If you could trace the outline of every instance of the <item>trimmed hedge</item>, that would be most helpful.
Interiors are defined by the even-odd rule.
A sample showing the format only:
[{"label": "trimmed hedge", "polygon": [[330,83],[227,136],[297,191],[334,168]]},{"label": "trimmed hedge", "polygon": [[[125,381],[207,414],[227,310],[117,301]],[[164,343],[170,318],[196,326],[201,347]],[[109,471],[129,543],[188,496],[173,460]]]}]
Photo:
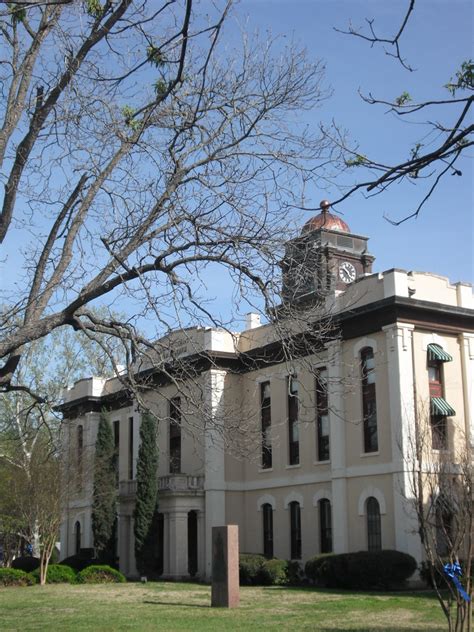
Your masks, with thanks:
[{"label": "trimmed hedge", "polygon": [[302,566],[300,562],[296,560],[287,560],[286,579],[286,583],[291,586],[302,586],[305,582],[305,575],[303,571]]},{"label": "trimmed hedge", "polygon": [[126,579],[124,575],[112,567],[105,565],[92,565],[81,571],[77,576],[78,583],[125,583]]},{"label": "trimmed hedge", "polygon": [[322,578],[320,574],[320,568],[324,561],[329,557],[333,557],[335,554],[330,553],[328,554],[323,554],[315,556],[311,558],[306,562],[305,567],[305,574],[307,578],[316,584],[321,583]]},{"label": "trimmed hedge", "polygon": [[318,556],[309,560],[306,565],[306,575],[318,584],[331,588],[365,589],[369,588],[376,589],[386,589],[400,585],[410,577],[417,568],[415,559],[407,554],[391,550],[384,550],[371,552],[365,551],[335,555]]},{"label": "trimmed hedge", "polygon": [[258,582],[263,585],[282,585],[287,583],[287,569],[288,565],[285,560],[277,559],[266,559],[263,563],[259,571],[257,578]]},{"label": "trimmed hedge", "polygon": [[31,575],[19,569],[7,568],[0,568],[0,586],[6,587],[9,586],[30,586],[34,584],[34,580]]},{"label": "trimmed hedge", "polygon": [[[76,573],[71,567],[59,564],[49,564],[47,574],[46,583],[50,584],[55,583],[76,583]],[[40,583],[40,570],[39,568],[29,574],[35,579],[36,583]]]},{"label": "trimmed hedge", "polygon": [[239,557],[239,577],[241,585],[258,585],[260,581],[260,572],[264,563],[268,560],[262,555],[258,554],[242,553]]},{"label": "trimmed hedge", "polygon": [[12,561],[11,567],[14,569],[18,569],[23,571],[29,573],[37,569],[40,565],[40,559],[35,557],[27,556],[24,556],[16,558]]},{"label": "trimmed hedge", "polygon": [[268,559],[260,554],[254,554],[244,553],[239,555],[239,576],[241,585],[281,585],[286,584],[295,585],[301,583],[301,568],[298,562],[297,563],[276,558]]}]

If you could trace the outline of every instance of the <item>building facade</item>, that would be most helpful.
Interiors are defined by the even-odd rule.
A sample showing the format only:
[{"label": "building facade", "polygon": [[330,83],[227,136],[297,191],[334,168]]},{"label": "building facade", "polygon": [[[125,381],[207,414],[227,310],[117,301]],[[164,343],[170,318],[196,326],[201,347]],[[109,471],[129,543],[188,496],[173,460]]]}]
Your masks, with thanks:
[{"label": "building facade", "polygon": [[[324,305],[336,326],[314,346],[289,356],[282,352],[281,332],[276,324],[260,325],[257,315],[249,315],[246,331],[236,333],[210,328],[195,328],[175,332],[159,343],[160,363],[137,366],[137,375],[146,375],[152,386],[144,397],[158,419],[159,469],[159,522],[156,530],[157,571],[167,578],[210,577],[212,526],[239,524],[240,551],[303,561],[318,553],[384,549],[398,549],[422,560],[422,549],[410,500],[409,460],[413,457],[413,430],[421,425],[429,429],[430,451],[447,452],[459,441],[474,439],[474,303],[471,286],[431,274],[394,269],[372,274],[373,257],[367,252],[367,238],[354,233],[322,203],[322,213],[306,224],[300,237],[288,243],[284,260],[281,319],[288,318],[287,305],[300,312],[313,305]],[[105,406],[110,412],[118,456],[118,553],[120,568],[126,575],[136,575],[133,538],[133,514],[141,414],[119,378],[107,380],[91,377],[67,390],[63,407],[69,460],[80,480],[65,509],[61,533],[62,558],[93,546],[91,522],[93,484],[87,459],[92,458],[100,412]],[[175,364],[193,368],[178,379],[172,373]],[[303,335],[300,322],[293,336]]]}]

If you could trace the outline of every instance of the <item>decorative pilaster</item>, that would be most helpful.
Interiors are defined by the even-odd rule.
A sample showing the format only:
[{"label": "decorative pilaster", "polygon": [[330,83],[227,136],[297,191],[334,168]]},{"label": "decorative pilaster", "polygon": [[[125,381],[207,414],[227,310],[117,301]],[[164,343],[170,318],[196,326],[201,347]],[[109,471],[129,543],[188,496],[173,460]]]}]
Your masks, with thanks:
[{"label": "decorative pilaster", "polygon": [[225,525],[225,466],[224,435],[224,391],[226,371],[212,369],[203,374],[205,403],[204,410],[205,462],[204,466],[205,476],[204,488],[205,492],[205,578],[210,579],[212,570],[212,527]]},{"label": "decorative pilaster", "polygon": [[461,350],[462,378],[464,401],[465,432],[472,447],[474,447],[474,334],[463,333],[459,335],[459,341]]},{"label": "decorative pilaster", "polygon": [[395,544],[397,550],[411,554],[417,561],[421,561],[422,553],[421,544],[418,534],[418,525],[412,501],[410,474],[410,463],[415,456],[413,451],[415,438],[416,414],[413,348],[413,336],[414,324],[397,323],[383,328],[386,334],[387,362],[392,450]]},{"label": "decorative pilaster", "polygon": [[346,463],[346,424],[344,410],[342,361],[341,356],[341,341],[334,341],[327,344],[328,358],[328,398],[330,434],[330,451],[332,486],[332,513],[333,535],[333,548],[335,553],[348,552],[347,494]]}]

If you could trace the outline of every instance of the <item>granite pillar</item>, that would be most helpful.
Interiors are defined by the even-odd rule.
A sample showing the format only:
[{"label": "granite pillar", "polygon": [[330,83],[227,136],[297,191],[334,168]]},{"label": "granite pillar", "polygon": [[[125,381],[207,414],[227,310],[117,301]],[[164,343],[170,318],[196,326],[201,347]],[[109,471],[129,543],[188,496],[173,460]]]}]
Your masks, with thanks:
[{"label": "granite pillar", "polygon": [[212,528],[212,598],[211,603],[212,607],[222,607],[233,608],[239,606],[239,546],[238,525],[227,525]]}]

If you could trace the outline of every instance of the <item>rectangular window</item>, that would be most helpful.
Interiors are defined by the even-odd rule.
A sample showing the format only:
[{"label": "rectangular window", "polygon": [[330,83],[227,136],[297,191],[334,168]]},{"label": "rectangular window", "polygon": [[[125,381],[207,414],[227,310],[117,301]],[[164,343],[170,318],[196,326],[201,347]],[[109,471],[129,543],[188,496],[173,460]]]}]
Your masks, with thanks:
[{"label": "rectangular window", "polygon": [[430,361],[428,367],[429,391],[430,397],[443,397],[442,374],[441,364],[435,361]]},{"label": "rectangular window", "polygon": [[431,414],[430,419],[431,429],[432,445],[432,449],[439,450],[443,450],[447,448],[447,421],[446,417]]},{"label": "rectangular window", "polygon": [[364,439],[364,453],[376,452],[378,448],[377,414],[376,405],[375,370],[375,361],[372,348],[366,347],[361,352],[362,393],[363,415]]},{"label": "rectangular window", "polygon": [[294,501],[289,504],[290,510],[290,537],[291,559],[301,559],[302,548],[301,533],[301,515],[299,503]]},{"label": "rectangular window", "polygon": [[260,385],[261,405],[261,430],[262,450],[261,454],[262,466],[263,469],[268,469],[272,467],[272,449],[270,431],[271,433],[271,397],[270,382],[265,382]]},{"label": "rectangular window", "polygon": [[133,479],[133,469],[134,447],[134,421],[133,417],[129,417],[128,432],[129,435],[128,440],[128,479],[131,480]]},{"label": "rectangular window", "polygon": [[320,461],[328,461],[330,457],[329,422],[328,405],[327,376],[327,368],[322,368],[317,371],[316,378],[316,399],[317,421],[317,459]]},{"label": "rectangular window", "polygon": [[[454,410],[444,399],[443,368],[443,362],[448,360],[440,359],[441,354],[450,358],[441,347],[434,345],[430,345],[428,356],[428,373],[430,404],[430,423],[431,429],[432,449],[439,450],[445,450],[448,446],[448,440],[447,417],[455,414]],[[437,355],[432,352],[435,351]]]},{"label": "rectangular window", "polygon": [[181,473],[181,401],[180,397],[175,397],[170,400],[169,413],[170,420],[169,429],[169,469],[170,473]]},{"label": "rectangular window", "polygon": [[113,422],[114,449],[114,463],[116,474],[116,479],[117,485],[119,480],[119,464],[120,442],[120,421],[117,420]]},{"label": "rectangular window", "polygon": [[288,411],[289,433],[289,465],[295,465],[299,464],[299,429],[298,414],[299,410],[298,391],[298,380],[294,377],[288,377]]}]

